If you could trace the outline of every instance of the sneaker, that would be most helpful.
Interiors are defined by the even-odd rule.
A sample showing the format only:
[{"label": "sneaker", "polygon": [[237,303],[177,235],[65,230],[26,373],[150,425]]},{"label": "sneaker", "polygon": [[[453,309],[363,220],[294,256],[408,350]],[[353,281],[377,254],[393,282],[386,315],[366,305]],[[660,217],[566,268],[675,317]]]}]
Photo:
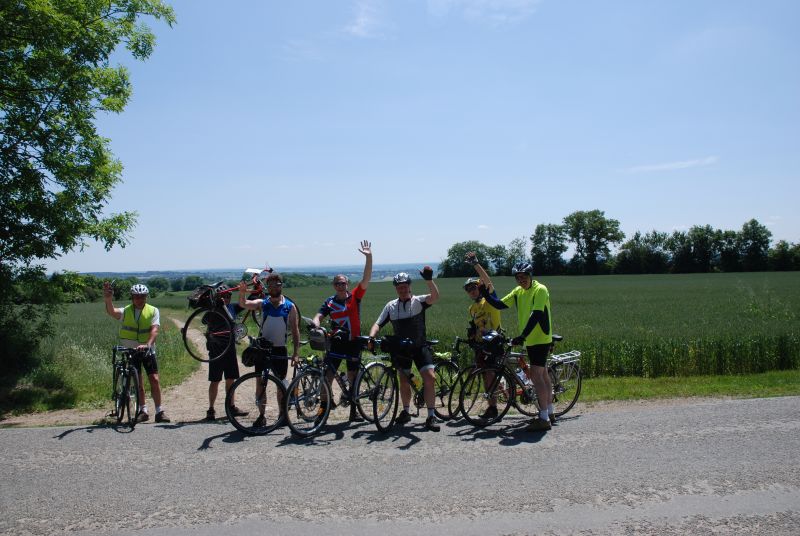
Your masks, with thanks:
[{"label": "sneaker", "polygon": [[479,415],[479,418],[483,420],[489,420],[497,418],[498,414],[498,412],[497,407],[493,407],[489,406],[483,414]]},{"label": "sneaker", "polygon": [[351,406],[350,416],[349,418],[349,422],[352,422],[357,423],[364,422],[364,418],[360,415],[356,407],[355,406]]},{"label": "sneaker", "polygon": [[556,424],[556,418],[554,414],[550,412],[549,417],[549,421],[551,425],[551,426]]},{"label": "sneaker", "polygon": [[437,420],[435,416],[429,416],[425,422],[425,428],[430,431],[436,432],[440,431],[440,427]]},{"label": "sneaker", "polygon": [[395,421],[399,424],[405,424],[411,421],[411,416],[408,411],[404,410],[403,409]]},{"label": "sneaker", "polygon": [[266,423],[265,418],[262,414],[253,422],[252,428],[257,428],[264,427]]},{"label": "sneaker", "polygon": [[159,423],[170,423],[171,421],[166,415],[164,411],[163,410],[161,411],[156,413],[155,416],[155,421]]},{"label": "sneaker", "polygon": [[232,415],[236,417],[241,417],[246,416],[250,413],[241,409],[234,405],[230,407],[230,410]]},{"label": "sneaker", "polygon": [[216,419],[215,414],[215,409],[211,408],[207,410],[207,411],[205,419],[207,421],[213,421]]},{"label": "sneaker", "polygon": [[542,419],[537,417],[530,422],[524,429],[526,431],[547,431],[551,429],[551,425],[549,420]]},{"label": "sneaker", "polygon": [[150,417],[148,413],[144,412],[140,412],[136,417],[136,422],[139,423],[148,421]]}]

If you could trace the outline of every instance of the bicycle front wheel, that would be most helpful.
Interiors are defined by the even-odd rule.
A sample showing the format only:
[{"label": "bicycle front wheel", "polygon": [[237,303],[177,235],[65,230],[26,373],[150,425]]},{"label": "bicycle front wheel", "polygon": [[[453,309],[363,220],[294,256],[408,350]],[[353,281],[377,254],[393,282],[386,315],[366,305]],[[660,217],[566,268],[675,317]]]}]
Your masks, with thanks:
[{"label": "bicycle front wheel", "polygon": [[113,414],[117,424],[121,423],[124,417],[125,407],[126,402],[125,393],[124,377],[119,366],[115,366],[113,373],[112,394],[112,400],[114,404]]},{"label": "bicycle front wheel", "polygon": [[437,417],[443,420],[450,420],[450,413],[448,407],[448,401],[454,384],[459,372],[458,367],[453,363],[449,361],[441,361],[435,365],[434,371],[435,373],[434,393],[435,399],[434,404],[434,410]]},{"label": "bicycle front wheel", "polygon": [[264,376],[263,372],[251,372],[237,379],[228,391],[225,402],[225,409],[228,419],[235,428],[243,433],[250,435],[263,435],[272,431],[281,424],[283,417],[282,409],[286,394],[286,389],[281,381],[274,376],[270,375]]},{"label": "bicycle front wheel", "polygon": [[460,394],[466,379],[476,368],[473,364],[472,366],[460,370],[454,381],[449,394],[448,393],[447,408],[450,419],[457,418],[459,413],[461,413],[460,398]]},{"label": "bicycle front wheel", "polygon": [[477,368],[466,379],[460,395],[460,403],[464,417],[472,425],[478,427],[487,426],[502,419],[510,405],[509,389],[513,389],[513,384],[509,384],[504,375],[504,370],[497,368]]},{"label": "bicycle front wheel", "polygon": [[377,378],[373,395],[372,393],[373,415],[373,420],[379,432],[387,432],[394,424],[397,414],[399,393],[396,374],[395,370],[386,366],[382,374]]},{"label": "bicycle front wheel", "polygon": [[548,367],[548,371],[553,389],[553,403],[555,411],[554,416],[560,417],[567,413],[575,404],[580,394],[581,390],[582,376],[580,368],[577,363],[559,363]]},{"label": "bicycle front wheel", "polygon": [[127,412],[127,421],[129,426],[133,429],[136,424],[138,414],[140,410],[139,395],[139,377],[136,369],[130,367],[124,376],[125,389],[123,395],[125,400],[124,407],[124,411]]},{"label": "bicycle front wheel", "polygon": [[181,331],[184,345],[189,354],[198,361],[207,362],[220,358],[235,344],[236,336],[236,330],[234,324],[227,315],[217,310],[197,309],[189,318]]},{"label": "bicycle front wheel", "polygon": [[331,399],[330,389],[321,371],[317,369],[308,369],[295,377],[288,387],[284,414],[286,415],[288,426],[293,433],[301,437],[308,437],[318,432],[326,424],[330,411],[330,404],[321,403]]},{"label": "bicycle front wheel", "polygon": [[360,415],[368,422],[374,422],[374,415],[372,409],[372,404],[378,380],[380,378],[387,373],[388,368],[384,363],[378,362],[374,362],[367,365],[364,369],[360,371],[357,377],[353,388],[354,396],[354,402]]}]

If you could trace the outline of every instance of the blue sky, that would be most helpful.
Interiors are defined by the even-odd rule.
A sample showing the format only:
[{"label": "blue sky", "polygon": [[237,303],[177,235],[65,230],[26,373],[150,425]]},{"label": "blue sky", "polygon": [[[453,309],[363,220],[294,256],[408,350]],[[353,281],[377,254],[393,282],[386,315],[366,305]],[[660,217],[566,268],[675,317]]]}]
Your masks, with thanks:
[{"label": "blue sky", "polygon": [[538,223],[557,223],[573,211],[599,209],[619,221],[624,233],[684,230],[696,224],[736,230],[753,217],[769,227],[775,238],[800,243],[800,39],[796,32],[800,1],[623,1],[523,0],[245,1],[173,0],[178,22],[175,28],[149,21],[158,38],[154,54],[144,63],[117,56],[130,69],[134,94],[124,113],[99,118],[99,128],[124,166],[124,182],[115,190],[107,212],[138,210],[139,220],[131,246],[106,252],[98,244],[48,263],[51,270],[114,271],[258,266],[266,261],[277,267],[360,263],[359,240],[372,240],[376,263],[439,261],[453,243],[474,239],[495,246],[532,233]]}]

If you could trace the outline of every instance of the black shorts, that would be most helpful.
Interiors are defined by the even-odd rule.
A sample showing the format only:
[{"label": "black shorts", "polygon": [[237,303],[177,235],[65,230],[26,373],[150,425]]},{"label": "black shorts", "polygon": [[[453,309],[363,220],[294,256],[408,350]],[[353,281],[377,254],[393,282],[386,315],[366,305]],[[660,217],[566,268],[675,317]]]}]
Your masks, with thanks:
[{"label": "black shorts", "polygon": [[551,343],[528,346],[526,348],[530,364],[536,366],[545,367],[547,358],[550,351]]},{"label": "black shorts", "polygon": [[347,369],[349,371],[356,371],[360,369],[360,357],[361,345],[356,341],[332,341],[330,352],[326,357],[326,361],[331,363],[335,371],[338,370],[341,363],[345,358],[335,357],[331,356],[330,353],[355,357],[356,359],[346,359]]},{"label": "black shorts", "polygon": [[147,375],[158,374],[158,365],[155,350],[153,349],[149,352],[136,352],[132,358],[132,363],[136,368],[141,378],[142,375],[142,367],[143,367]]},{"label": "black shorts", "polygon": [[394,365],[405,370],[411,370],[412,364],[416,364],[417,368],[420,372],[427,368],[433,368],[434,359],[431,349],[427,345],[420,348],[412,350],[411,352],[402,354],[392,353],[392,361]]},{"label": "black shorts", "polygon": [[[272,347],[270,355],[278,357],[277,359],[267,359],[268,366],[273,375],[281,379],[285,379],[288,371],[288,360],[284,357],[289,355],[287,347]],[[265,369],[260,363],[256,363],[255,367],[255,371],[260,373]]]},{"label": "black shorts", "polygon": [[209,362],[208,380],[211,382],[218,382],[222,380],[224,374],[225,379],[232,380],[240,377],[236,353],[235,346],[231,345],[227,352],[217,359]]}]

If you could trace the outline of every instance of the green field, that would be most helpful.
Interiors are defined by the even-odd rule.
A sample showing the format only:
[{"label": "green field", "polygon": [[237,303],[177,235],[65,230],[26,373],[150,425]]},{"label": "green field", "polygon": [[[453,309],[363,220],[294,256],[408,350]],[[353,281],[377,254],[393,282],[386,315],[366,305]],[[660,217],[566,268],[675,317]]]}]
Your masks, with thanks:
[{"label": "green field", "polygon": [[[800,272],[765,273],[570,277],[549,277],[540,279],[550,290],[555,331],[565,337],[560,349],[579,349],[582,353],[582,367],[589,380],[585,389],[586,400],[643,396],[662,396],[674,391],[670,378],[693,376],[706,385],[705,375],[724,376],[752,374],[775,370],[792,370],[790,374],[763,377],[778,386],[774,389],[743,391],[725,379],[715,381],[710,393],[757,397],[759,393],[796,394],[800,364]],[[0,407],[0,412],[101,405],[107,402],[111,374],[109,350],[115,341],[118,324],[105,314],[102,302],[69,305],[66,314],[57,317],[56,335],[43,342],[40,353],[43,365],[22,379]],[[157,342],[162,383],[166,386],[178,383],[198,366],[182,348],[179,331],[166,317],[187,317],[186,293],[163,294],[151,302],[162,309],[162,332]],[[428,336],[442,340],[437,350],[446,350],[456,336],[466,334],[468,301],[460,279],[438,279],[442,299],[427,312]],[[390,282],[372,283],[362,304],[362,330],[366,333],[387,301],[397,296]],[[302,315],[313,316],[324,298],[333,293],[330,286],[286,289],[285,293],[299,305]],[[515,313],[503,311],[503,323],[510,335],[517,334]],[[515,285],[511,277],[494,279],[500,296]],[[758,383],[750,377],[741,376],[736,385]],[[426,286],[421,280],[413,283],[415,292],[424,292]],[[608,384],[610,377],[627,377]],[[655,378],[649,384],[640,378]]]}]

